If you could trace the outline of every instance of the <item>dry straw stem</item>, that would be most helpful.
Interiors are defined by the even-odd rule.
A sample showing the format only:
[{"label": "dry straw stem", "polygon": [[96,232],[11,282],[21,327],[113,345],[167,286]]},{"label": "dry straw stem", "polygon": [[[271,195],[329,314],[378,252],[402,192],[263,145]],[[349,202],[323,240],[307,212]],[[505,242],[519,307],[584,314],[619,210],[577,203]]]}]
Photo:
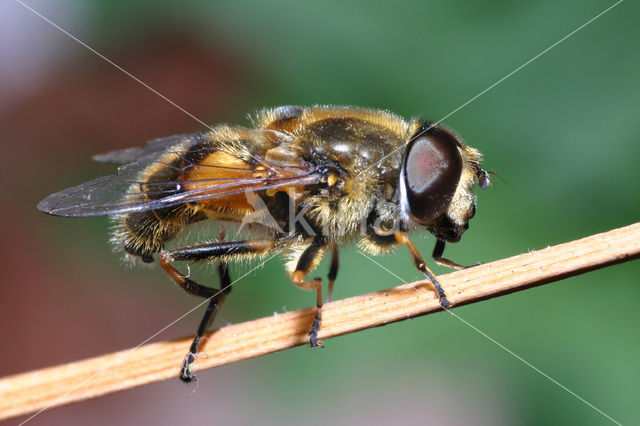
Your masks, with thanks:
[{"label": "dry straw stem", "polygon": [[[180,386],[177,377],[182,360],[188,350],[192,337],[186,337],[181,339],[145,345],[132,351],[128,350],[0,379],[0,419],[11,417],[94,397],[156,381],[171,378]],[[551,247],[440,276],[440,281],[454,307],[543,284],[640,257],[640,222],[632,225]],[[314,319],[314,308],[309,308],[229,326],[208,333],[196,365],[199,371],[309,343],[307,334]],[[405,319],[440,311],[440,307],[430,284],[424,280],[377,292],[341,300],[325,305],[319,337],[324,339]]]}]

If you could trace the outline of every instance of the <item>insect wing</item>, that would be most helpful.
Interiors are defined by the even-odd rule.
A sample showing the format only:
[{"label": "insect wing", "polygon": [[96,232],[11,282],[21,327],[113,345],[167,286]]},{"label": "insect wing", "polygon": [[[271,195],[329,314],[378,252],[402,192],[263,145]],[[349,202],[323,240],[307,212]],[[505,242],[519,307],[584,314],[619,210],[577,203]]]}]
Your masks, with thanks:
[{"label": "insect wing", "polygon": [[126,164],[136,161],[141,158],[152,154],[161,153],[165,151],[169,148],[185,142],[193,144],[204,138],[204,134],[183,134],[150,140],[145,147],[135,147],[93,155],[92,159],[97,162],[117,164]]},{"label": "insect wing", "polygon": [[[262,159],[256,158],[258,164],[267,165],[259,172],[251,165],[233,156],[233,162],[229,162],[230,154],[220,151],[203,141],[203,134],[170,137],[152,141],[145,147],[116,151],[98,156],[98,161],[111,162],[134,161],[119,167],[116,175],[104,176],[48,196],[38,204],[38,209],[52,215],[68,217],[86,217],[115,216],[176,206],[181,204],[219,198],[252,191],[258,191],[291,186],[302,186],[317,183],[320,176],[311,168],[300,164],[294,167],[270,166]],[[191,162],[182,154],[188,149],[200,151],[211,156],[222,155],[227,161],[210,161],[205,164]],[[168,170],[176,177],[171,179],[150,179],[143,176],[152,167]]]}]

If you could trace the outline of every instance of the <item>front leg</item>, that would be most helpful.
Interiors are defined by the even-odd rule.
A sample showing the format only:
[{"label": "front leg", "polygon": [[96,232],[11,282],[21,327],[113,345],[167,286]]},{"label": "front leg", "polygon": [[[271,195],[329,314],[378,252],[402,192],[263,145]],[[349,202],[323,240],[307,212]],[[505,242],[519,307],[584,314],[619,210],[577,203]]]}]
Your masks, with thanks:
[{"label": "front leg", "polygon": [[445,309],[449,307],[450,303],[447,298],[445,293],[435,276],[429,269],[419,252],[408,236],[405,232],[398,232],[394,234],[396,244],[406,245],[409,249],[417,269],[421,271],[431,282],[435,288],[437,294],[441,305]]},{"label": "front leg", "polygon": [[437,264],[457,270],[461,270],[467,268],[467,266],[461,265],[451,260],[442,257],[445,247],[445,241],[437,238],[436,244],[433,251],[432,256],[434,260]]},{"label": "front leg", "polygon": [[291,279],[298,287],[309,290],[316,290],[317,294],[316,307],[316,315],[313,324],[309,333],[311,347],[323,347],[323,342],[317,339],[317,335],[321,320],[321,312],[323,304],[322,291],[322,279],[318,277],[310,280],[305,280],[306,275],[315,267],[322,258],[327,249],[327,245],[325,240],[322,236],[317,236],[309,247],[308,246],[299,257],[295,271],[291,274]]}]

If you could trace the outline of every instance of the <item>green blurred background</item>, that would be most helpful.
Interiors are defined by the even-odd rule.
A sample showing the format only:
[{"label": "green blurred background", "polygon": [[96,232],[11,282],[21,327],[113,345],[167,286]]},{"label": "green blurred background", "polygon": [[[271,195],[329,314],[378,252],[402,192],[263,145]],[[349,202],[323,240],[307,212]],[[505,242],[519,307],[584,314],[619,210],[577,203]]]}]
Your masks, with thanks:
[{"label": "green blurred background", "polygon": [[[545,1],[275,2],[213,1],[170,2],[156,1],[29,1],[31,6],[202,120],[247,124],[246,115],[264,106],[287,104],[346,104],[388,109],[405,116],[423,115],[436,121],[614,3],[607,1]],[[199,302],[176,289],[159,269],[127,269],[107,245],[109,223],[107,219],[67,220],[45,216],[35,209],[36,202],[48,194],[114,170],[89,160],[94,153],[141,144],[152,138],[200,130],[204,127],[12,0],[0,4],[0,134],[3,146],[1,232],[0,332],[4,342],[0,357],[0,375],[4,376],[133,347]],[[609,424],[609,420],[452,316],[442,313],[328,340],[322,351],[302,347],[200,373],[198,388],[173,380],[51,410],[36,417],[28,424],[351,424],[426,423],[455,425],[558,424]],[[640,64],[638,4],[626,1],[444,121],[485,154],[485,166],[506,178],[479,194],[478,213],[461,243],[449,246],[445,255],[461,263],[487,262],[636,222],[640,211],[638,189]],[[455,310],[457,314],[623,424],[640,424],[640,365],[638,262],[632,262]],[[219,326],[314,305],[314,295],[294,288],[275,259],[237,283],[215,322]],[[335,297],[342,298],[395,286],[400,283],[349,247],[343,251]],[[394,255],[376,259],[407,281],[420,278],[404,249]],[[155,338],[163,340],[192,334],[201,316],[199,310]],[[425,257],[431,252],[434,238],[419,232],[414,238]]]}]

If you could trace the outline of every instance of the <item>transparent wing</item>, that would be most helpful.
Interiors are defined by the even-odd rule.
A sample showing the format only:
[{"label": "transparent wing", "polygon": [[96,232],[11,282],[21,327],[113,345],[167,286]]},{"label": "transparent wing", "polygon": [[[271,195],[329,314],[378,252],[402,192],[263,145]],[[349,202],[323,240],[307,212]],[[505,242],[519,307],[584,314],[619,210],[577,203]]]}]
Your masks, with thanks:
[{"label": "transparent wing", "polygon": [[[100,156],[100,161],[118,162],[136,160],[118,168],[117,174],[98,178],[48,196],[38,204],[38,209],[52,215],[70,217],[84,217],[115,216],[176,206],[182,204],[243,193],[247,191],[258,191],[274,188],[313,184],[319,181],[318,172],[306,166],[282,167],[270,167],[259,174],[247,163],[243,163],[246,167],[231,167],[213,164],[198,164],[186,157],[185,152],[204,151],[212,153],[217,150],[205,141],[202,134],[176,136],[153,141],[144,147],[112,152]],[[157,164],[159,169],[166,170],[172,179],[157,178],[147,179],[141,178],[145,171]],[[184,180],[184,176],[194,167],[207,169],[197,174],[206,178]],[[217,176],[211,178],[205,176]]]},{"label": "transparent wing", "polygon": [[204,137],[204,133],[195,135],[189,134],[183,134],[150,140],[145,147],[136,147],[112,151],[95,155],[91,158],[95,161],[106,163],[122,164],[131,163],[144,156],[156,153],[164,152],[168,148],[185,141],[192,141],[194,144],[200,137]]}]

